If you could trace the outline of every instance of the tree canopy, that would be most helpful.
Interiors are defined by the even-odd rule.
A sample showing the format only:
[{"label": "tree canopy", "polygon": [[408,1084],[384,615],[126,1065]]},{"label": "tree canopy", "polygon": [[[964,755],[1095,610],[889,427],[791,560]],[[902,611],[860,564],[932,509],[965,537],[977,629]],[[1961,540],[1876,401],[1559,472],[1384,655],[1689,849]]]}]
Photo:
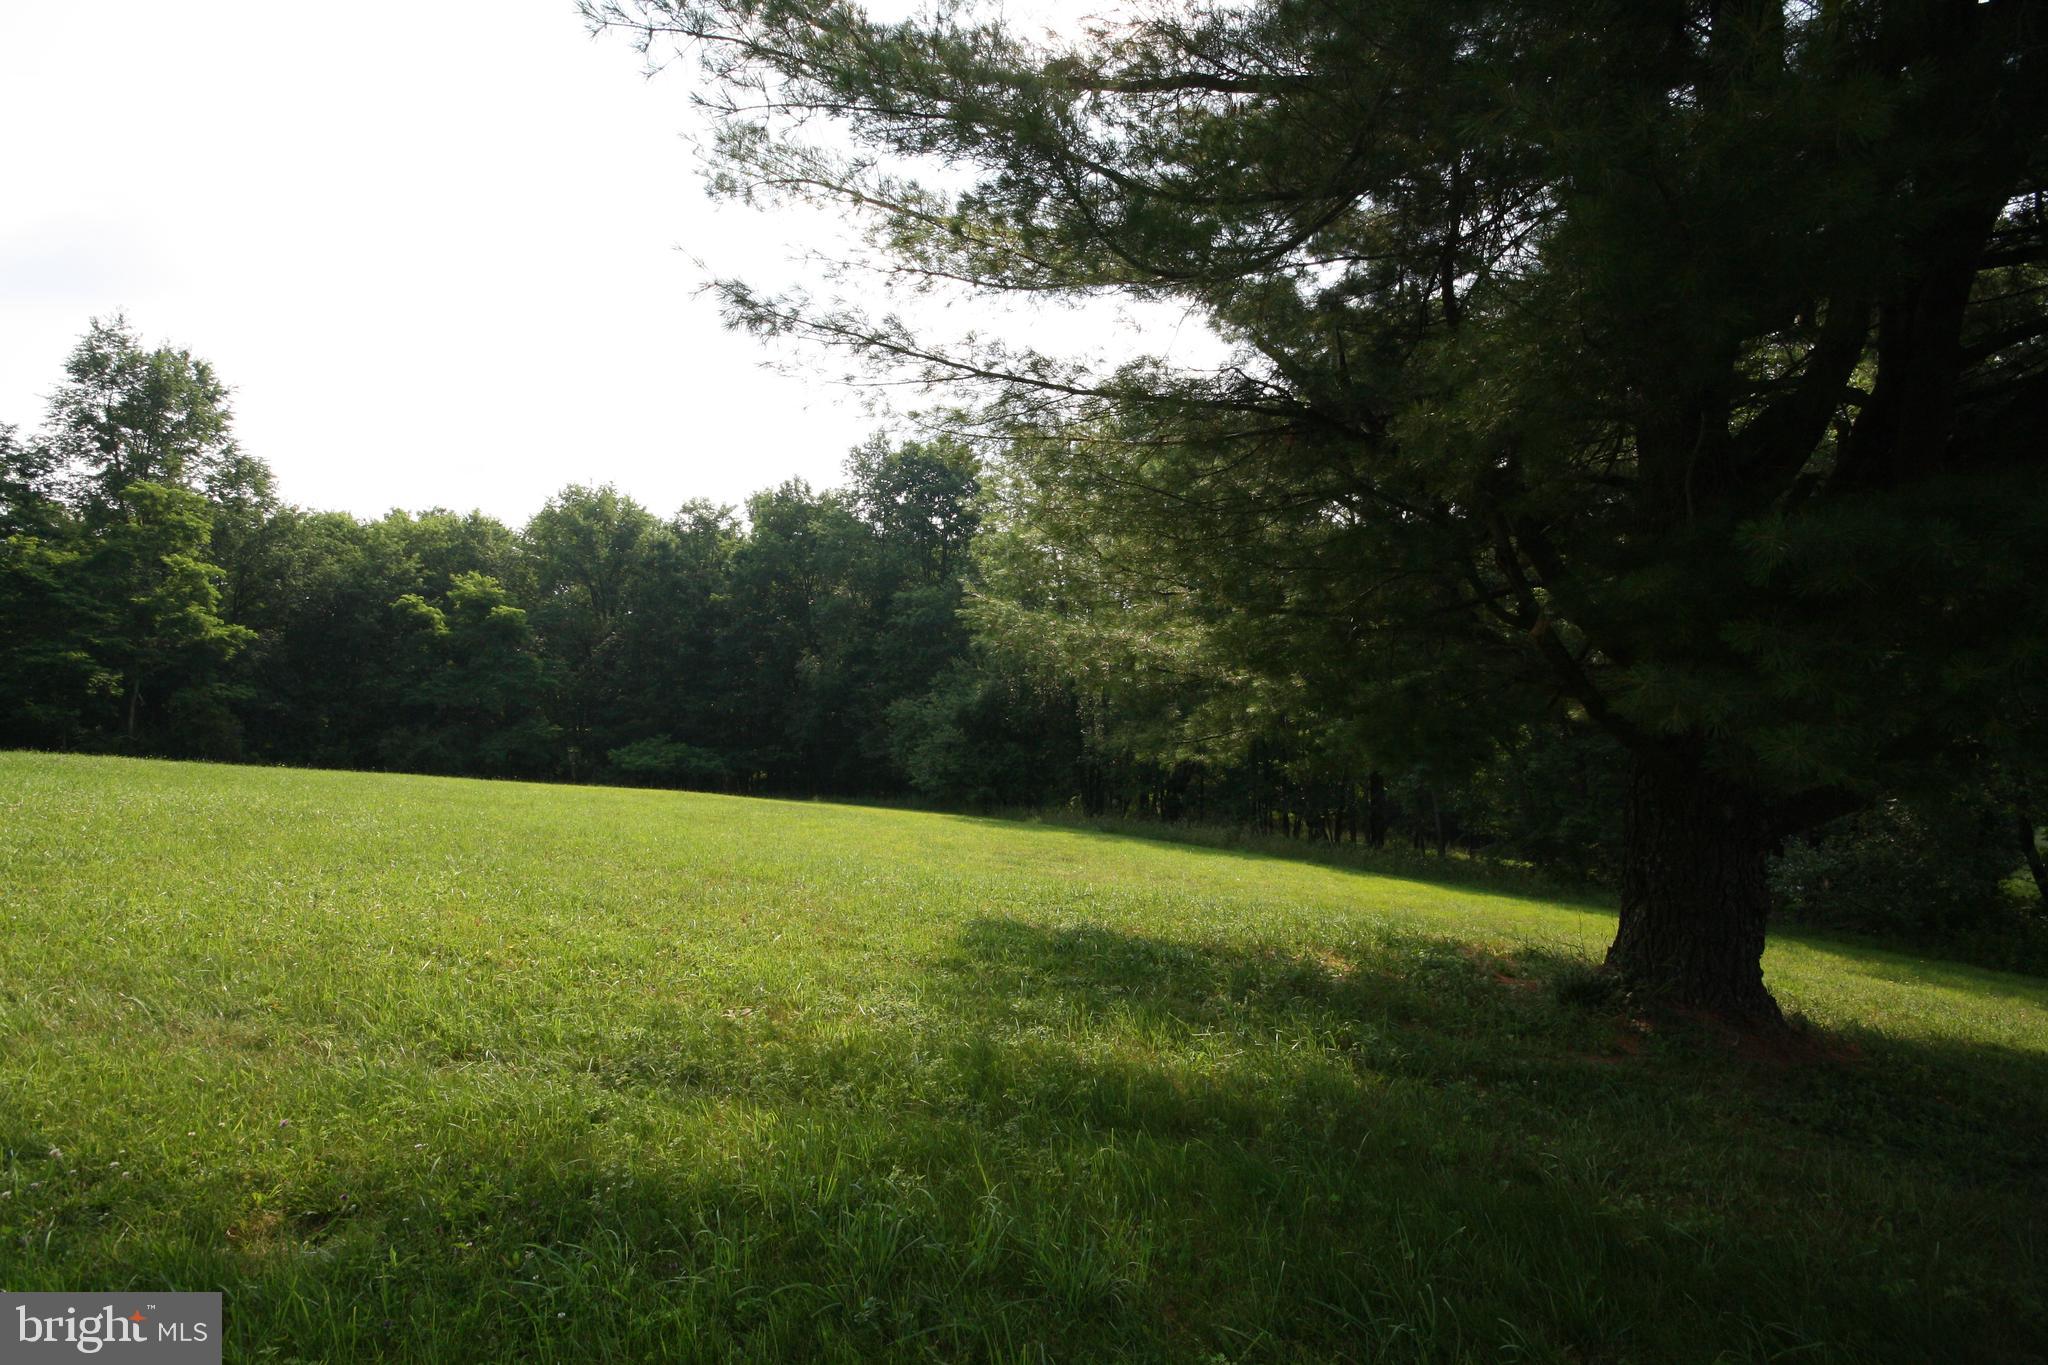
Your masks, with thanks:
[{"label": "tree canopy", "polygon": [[887,22],[833,0],[587,3],[593,21],[698,51],[712,77],[717,188],[753,198],[820,197],[864,214],[873,251],[893,270],[976,294],[1120,295],[1192,305],[1234,351],[1224,366],[1198,371],[1147,356],[1105,375],[1015,344],[934,338],[894,317],[726,284],[735,322],[842,348],[977,402],[978,430],[1005,442],[1042,549],[1103,583],[1114,606],[1170,599],[1226,659],[1287,683],[1386,744],[1488,730],[1545,712],[1601,729],[1631,755],[1622,915],[1609,966],[1643,991],[1755,1020],[1776,1017],[1760,976],[1767,850],[1787,829],[1852,807],[1886,785],[2037,765],[2048,513],[2035,433],[2048,406],[2048,225],[2041,198],[2048,76],[2041,7],[2023,0],[1664,1],[1563,6],[1507,0],[1286,0],[1148,8],[1072,39],[1031,40],[972,4]]}]

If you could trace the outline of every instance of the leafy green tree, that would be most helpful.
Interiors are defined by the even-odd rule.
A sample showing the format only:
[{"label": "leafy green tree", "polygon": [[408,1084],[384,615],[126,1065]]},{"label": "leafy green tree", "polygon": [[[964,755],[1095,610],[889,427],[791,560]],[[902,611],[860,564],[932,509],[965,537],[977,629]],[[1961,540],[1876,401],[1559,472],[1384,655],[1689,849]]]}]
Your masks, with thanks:
[{"label": "leafy green tree", "polygon": [[612,770],[627,780],[690,788],[719,786],[730,777],[730,766],[720,753],[662,735],[640,740],[610,750],[607,757]]},{"label": "leafy green tree", "polygon": [[273,474],[266,463],[238,451],[218,470],[207,491],[210,527],[207,559],[221,568],[221,613],[235,621],[260,611],[259,600],[271,590],[280,509]]},{"label": "leafy green tree", "polygon": [[147,348],[123,315],[107,321],[94,319],[66,362],[66,381],[51,395],[47,424],[49,449],[70,480],[72,499],[90,519],[113,515],[131,486],[142,483],[195,490],[209,497],[268,479],[235,446],[227,391],[208,362],[171,347]]},{"label": "leafy green tree", "polygon": [[851,452],[847,461],[848,491],[855,513],[889,549],[892,568],[926,587],[954,582],[965,566],[968,548],[980,524],[980,462],[966,443],[948,438],[892,444],[879,432]]},{"label": "leafy green tree", "polygon": [[67,360],[65,381],[52,394],[43,438],[26,446],[8,431],[0,492],[6,515],[5,598],[22,631],[4,663],[13,727],[55,742],[76,742],[92,731],[119,733],[129,745],[143,742],[149,723],[176,717],[185,750],[227,756],[240,749],[223,665],[253,637],[222,615],[221,570],[212,560],[217,522],[259,523],[269,494],[268,470],[235,447],[225,389],[205,362],[172,348],[146,349],[123,319],[94,323]]},{"label": "leafy green tree", "polygon": [[[737,751],[735,724],[753,683],[750,675],[728,671],[728,639],[738,627],[731,597],[731,570],[742,533],[731,509],[699,501],[684,506],[673,519],[638,538],[634,570],[626,579],[619,651],[630,737],[609,752],[608,761],[637,780],[667,780],[679,785],[724,787],[735,782],[744,768]],[[657,748],[645,762],[635,762],[636,746],[644,742],[718,755],[719,763],[671,762],[682,750]],[[617,755],[630,750],[623,766]]]},{"label": "leafy green tree", "polygon": [[7,627],[0,635],[0,743],[62,745],[78,742],[88,730],[88,712],[96,699],[117,689],[119,680],[93,652],[96,608],[83,583],[79,563],[83,552],[75,518],[57,497],[53,481],[57,462],[45,444],[21,439],[16,427],[0,424],[0,620]]},{"label": "leafy green tree", "polygon": [[860,702],[856,673],[847,667],[847,653],[871,604],[857,570],[867,547],[867,533],[840,494],[814,491],[804,480],[792,480],[747,500],[748,534],[735,550],[731,569],[732,629],[725,639],[721,671],[734,687],[736,735],[745,765],[767,788],[814,793],[858,790],[864,770],[847,716]]},{"label": "leafy green tree", "polygon": [[241,620],[259,635],[237,667],[252,696],[243,709],[251,751],[277,762],[372,768],[383,761],[379,737],[391,725],[399,703],[397,642],[390,628],[390,603],[401,595],[423,590],[423,570],[406,546],[404,532],[390,519],[366,523],[342,513],[309,513],[287,507],[265,524],[263,569],[252,580],[260,590],[240,596]]},{"label": "leafy green tree", "polygon": [[[238,603],[238,620],[257,631],[257,640],[236,664],[244,695],[238,702],[250,751],[276,761],[363,767],[387,765],[457,772],[552,771],[552,764],[522,739],[511,756],[472,749],[505,728],[468,715],[447,696],[420,690],[430,674],[441,684],[457,644],[458,590],[472,576],[521,571],[520,547],[508,527],[480,514],[394,512],[372,521],[285,508],[266,518],[247,547],[257,567]],[[524,689],[513,731],[519,731],[533,707],[545,703],[547,686],[532,680],[529,640],[510,663],[511,680]],[[442,622],[435,654],[423,660],[411,617],[393,611],[392,602],[411,596]],[[516,606],[501,587],[495,605]]]},{"label": "leafy green tree", "polygon": [[843,637],[835,652],[853,702],[846,721],[868,784],[886,779],[896,747],[890,710],[901,700],[922,696],[968,648],[968,625],[961,612],[971,571],[970,547],[981,523],[981,463],[966,444],[945,438],[892,443],[879,434],[851,452],[846,465],[848,506],[868,533],[852,569],[851,600],[857,605],[842,623]]},{"label": "leafy green tree", "polygon": [[212,692],[220,667],[254,637],[247,628],[224,621],[219,614],[221,569],[204,559],[212,531],[207,505],[200,495],[178,488],[137,481],[119,489],[116,517],[103,524],[79,561],[80,573],[96,598],[94,654],[118,680],[123,716],[120,727],[131,742],[138,739],[147,704],[181,701],[188,721],[204,714],[213,728],[221,728],[222,703]]},{"label": "leafy green tree", "polygon": [[[725,118],[714,185],[745,195],[810,194],[853,206],[898,271],[987,293],[1123,295],[1193,308],[1235,354],[1211,370],[1145,358],[1105,376],[1019,346],[936,340],[895,319],[727,286],[732,316],[755,329],[849,347],[910,378],[984,387],[983,429],[1009,430],[1047,525],[1076,545],[1111,536],[1139,591],[1167,584],[1243,663],[1338,699],[1388,746],[1423,727],[1477,729],[1466,750],[1558,711],[1604,730],[1629,754],[1620,922],[1608,966],[1639,990],[1752,1021],[1778,1018],[1761,976],[1768,850],[1781,832],[1970,763],[2047,646],[2048,502],[2037,455],[2048,394],[2048,225],[2041,185],[2048,74],[2039,7],[2024,0],[1615,0],[1568,7],[1522,0],[1261,0],[1149,10],[1071,42],[1029,40],[970,6],[888,23],[835,0],[592,0],[592,18],[704,53]],[[844,139],[801,140],[816,119],[837,120]]]},{"label": "leafy green tree", "polygon": [[549,655],[562,666],[562,692],[556,715],[564,723],[575,778],[580,755],[603,756],[633,729],[627,710],[630,681],[625,674],[624,630],[634,576],[640,566],[642,542],[658,527],[654,515],[609,485],[594,489],[572,485],[553,498],[526,524],[521,539],[535,625]]},{"label": "leafy green tree", "polygon": [[57,458],[45,443],[21,438],[18,426],[0,422],[0,536],[46,535],[66,518],[54,486]]},{"label": "leafy green tree", "polygon": [[948,804],[981,807],[1024,807],[1053,803],[1064,797],[1080,762],[1081,731],[1070,697],[1059,690],[1034,686],[1031,679],[1016,671],[976,666],[963,659],[947,670],[923,694],[897,699],[889,708],[891,759],[920,796]]},{"label": "leafy green tree", "polygon": [[390,604],[393,629],[400,641],[401,705],[407,722],[383,736],[384,758],[396,766],[446,772],[528,776],[550,768],[559,731],[544,712],[549,670],[523,610],[511,605],[497,580],[471,570],[455,574],[447,595],[445,611],[415,592],[403,595]]},{"label": "leafy green tree", "polygon": [[[1814,830],[1810,837],[1791,840],[1771,869],[1780,907],[1804,922],[1882,936],[1888,941],[1960,947],[1980,953],[1995,946],[2016,917],[2000,886],[2020,861],[1999,807],[1979,785],[1943,794],[1940,800],[1886,800]],[[2038,955],[2044,936],[2037,932],[2032,946]]]},{"label": "leafy green tree", "polygon": [[452,590],[457,576],[479,572],[497,580],[517,596],[526,571],[518,536],[505,524],[476,510],[462,515],[441,507],[413,514],[393,509],[380,522],[415,566],[420,591],[436,599],[445,598]]}]

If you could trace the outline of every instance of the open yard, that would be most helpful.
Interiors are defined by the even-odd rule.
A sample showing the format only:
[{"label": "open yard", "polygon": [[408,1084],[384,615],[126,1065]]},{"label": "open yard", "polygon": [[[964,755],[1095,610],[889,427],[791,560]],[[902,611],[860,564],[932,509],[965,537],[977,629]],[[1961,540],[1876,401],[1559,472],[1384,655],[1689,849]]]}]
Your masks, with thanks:
[{"label": "open yard", "polygon": [[2044,1359],[2048,1326],[2048,983],[1807,940],[1774,943],[1765,969],[1782,1003],[1811,1021],[1813,1056],[1750,1055],[1707,1032],[1645,1027],[1569,988],[1612,933],[1607,911],[1048,826],[851,807],[607,789],[0,754],[0,1283],[11,1289],[221,1289],[230,1359],[1521,1360]]}]

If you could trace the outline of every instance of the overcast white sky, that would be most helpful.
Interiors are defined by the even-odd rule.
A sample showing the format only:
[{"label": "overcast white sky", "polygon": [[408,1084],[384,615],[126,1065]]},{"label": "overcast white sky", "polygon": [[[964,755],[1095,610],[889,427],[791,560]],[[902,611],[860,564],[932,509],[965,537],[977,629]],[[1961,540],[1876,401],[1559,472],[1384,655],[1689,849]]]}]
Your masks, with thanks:
[{"label": "overcast white sky", "polygon": [[835,483],[845,451],[876,424],[843,390],[763,370],[757,344],[720,328],[711,301],[692,292],[708,274],[787,274],[788,224],[706,200],[682,133],[694,124],[685,71],[643,81],[640,58],[619,38],[587,38],[571,0],[363,0],[319,7],[264,0],[0,0],[0,419],[36,427],[70,346],[93,315],[124,309],[148,341],[171,341],[211,360],[233,389],[242,445],[273,464],[287,501],[372,515],[394,506],[480,508],[516,523],[565,483],[611,481],[662,513],[694,495],[731,502],[793,474]]}]

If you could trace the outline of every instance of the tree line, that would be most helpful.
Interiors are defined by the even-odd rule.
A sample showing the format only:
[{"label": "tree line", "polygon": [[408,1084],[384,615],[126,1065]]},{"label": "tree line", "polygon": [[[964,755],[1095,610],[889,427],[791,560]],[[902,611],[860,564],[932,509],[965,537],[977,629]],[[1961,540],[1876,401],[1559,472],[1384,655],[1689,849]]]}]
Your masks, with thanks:
[{"label": "tree line", "polygon": [[6,643],[0,651],[0,737],[9,743],[288,763],[511,777],[645,781],[746,791],[882,794],[892,789],[885,714],[891,701],[920,693],[965,641],[958,610],[975,487],[974,462],[955,445],[870,443],[852,455],[846,492],[786,483],[734,509],[696,501],[663,519],[613,488],[567,487],[518,529],[476,512],[395,512],[373,520],[281,504],[268,466],[236,445],[226,389],[207,363],[173,347],[147,348],[124,320],[95,324],[72,353],[40,434],[0,428]]},{"label": "tree line", "polygon": [[1288,838],[1434,849],[1512,841],[1553,861],[1599,866],[1603,833],[1534,830],[1528,813],[1565,795],[1587,810],[1612,802],[1600,754],[1560,732],[1528,752],[1573,754],[1559,789],[1495,761],[1487,783],[1415,762],[1382,771],[1354,733],[1189,646],[1178,669],[1120,646],[1127,630],[1043,547],[1007,485],[961,440],[870,440],[850,453],[839,490],[789,481],[731,508],[695,500],[664,519],[612,487],[567,486],[520,528],[477,512],[395,511],[374,520],[283,504],[268,465],[236,443],[228,388],[207,362],[173,346],[150,347],[121,319],[94,323],[72,352],[40,432],[0,425],[0,744],[460,775],[643,784],[762,794],[919,798],[960,807],[1070,807],[1088,814],[1240,825]]},{"label": "tree line", "polygon": [[[869,440],[850,453],[837,490],[788,481],[731,508],[696,500],[663,518],[612,487],[567,486],[522,526],[440,509],[366,519],[283,504],[268,465],[236,444],[227,388],[206,362],[174,347],[151,347],[121,318],[94,324],[73,350],[39,433],[0,428],[0,744],[423,773],[649,785],[755,794],[917,799],[954,808],[1062,808],[1093,816],[1231,826],[1280,838],[1508,858],[1580,880],[1619,879],[1625,755],[1597,725],[1563,714],[1516,726],[1474,727],[1453,698],[1414,707],[1399,744],[1315,690],[1309,675],[1244,667],[1245,642],[1228,638],[1169,591],[1134,593],[1111,555],[1052,533],[1028,457],[985,461],[962,439]],[[1903,938],[1945,938],[1995,915],[2032,828],[1983,785],[1930,806],[1891,803],[1779,858],[1781,902]],[[1918,885],[1903,917],[1895,888]]]}]

